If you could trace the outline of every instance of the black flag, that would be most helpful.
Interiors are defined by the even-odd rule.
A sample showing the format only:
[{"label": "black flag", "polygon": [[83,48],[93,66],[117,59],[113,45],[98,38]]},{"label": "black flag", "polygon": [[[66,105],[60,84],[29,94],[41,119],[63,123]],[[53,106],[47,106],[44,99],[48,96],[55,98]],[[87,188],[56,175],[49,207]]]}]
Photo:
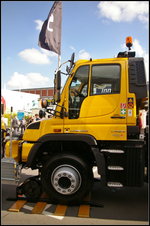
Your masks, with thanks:
[{"label": "black flag", "polygon": [[38,45],[43,48],[54,52],[60,55],[61,53],[61,30],[62,12],[62,2],[60,1],[55,1],[51,9],[47,19],[44,22],[39,36],[39,40]]}]

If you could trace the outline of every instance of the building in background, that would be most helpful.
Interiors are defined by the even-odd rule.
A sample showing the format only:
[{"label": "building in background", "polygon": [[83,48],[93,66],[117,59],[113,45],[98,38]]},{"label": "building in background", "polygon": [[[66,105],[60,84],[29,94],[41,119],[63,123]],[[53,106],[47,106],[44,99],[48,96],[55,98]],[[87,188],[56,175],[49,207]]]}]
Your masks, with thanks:
[{"label": "building in background", "polygon": [[54,88],[52,87],[46,87],[44,88],[35,88],[21,89],[16,89],[13,91],[26,92],[24,93],[36,94],[40,95],[40,98],[43,99],[51,99],[53,98]]}]

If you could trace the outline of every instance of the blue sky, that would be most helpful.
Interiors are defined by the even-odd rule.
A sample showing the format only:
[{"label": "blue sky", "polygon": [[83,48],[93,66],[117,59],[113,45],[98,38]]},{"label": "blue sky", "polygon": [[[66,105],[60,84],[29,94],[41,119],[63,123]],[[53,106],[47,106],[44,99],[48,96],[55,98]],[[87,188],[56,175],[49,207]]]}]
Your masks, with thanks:
[{"label": "blue sky", "polygon": [[[124,44],[127,36],[133,36],[133,50],[136,50],[136,56],[144,57],[145,61],[145,66],[147,74],[147,80],[149,80],[148,71],[149,73],[148,63],[149,54],[148,50],[149,38],[149,26],[148,22],[149,14],[149,1],[62,1],[62,10],[61,63],[68,60],[73,52],[75,52],[75,61],[79,59],[89,59],[90,57],[94,59],[109,58],[117,56],[118,52],[127,50]],[[44,50],[38,46],[38,40],[40,31],[42,24],[46,19],[54,1],[1,1],[1,47],[2,65],[1,76],[2,88],[12,89],[21,88],[36,88],[53,86],[53,78],[55,69],[57,68],[58,60],[57,54],[53,52]],[[62,77],[62,86],[66,78],[64,74]],[[65,66],[62,71],[65,72]]]}]

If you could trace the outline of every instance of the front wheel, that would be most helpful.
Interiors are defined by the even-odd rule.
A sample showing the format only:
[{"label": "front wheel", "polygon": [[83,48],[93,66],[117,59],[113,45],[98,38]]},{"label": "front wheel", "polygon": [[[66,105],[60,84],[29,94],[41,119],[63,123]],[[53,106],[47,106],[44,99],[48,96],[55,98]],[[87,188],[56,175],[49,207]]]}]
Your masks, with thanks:
[{"label": "front wheel", "polygon": [[41,174],[41,179],[43,187],[43,189],[49,196],[51,198],[56,202],[62,204],[68,204],[79,203],[84,197],[91,189],[93,180],[92,168],[84,161],[80,158],[76,156],[67,154],[59,154],[59,155],[52,157],[46,164],[43,168]]}]

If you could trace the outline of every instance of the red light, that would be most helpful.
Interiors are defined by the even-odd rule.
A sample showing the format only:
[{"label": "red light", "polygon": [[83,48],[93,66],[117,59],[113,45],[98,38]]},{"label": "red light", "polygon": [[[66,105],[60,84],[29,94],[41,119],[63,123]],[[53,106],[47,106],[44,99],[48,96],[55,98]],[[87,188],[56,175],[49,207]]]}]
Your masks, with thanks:
[{"label": "red light", "polygon": [[55,129],[52,131],[57,132],[61,132],[61,129]]}]

